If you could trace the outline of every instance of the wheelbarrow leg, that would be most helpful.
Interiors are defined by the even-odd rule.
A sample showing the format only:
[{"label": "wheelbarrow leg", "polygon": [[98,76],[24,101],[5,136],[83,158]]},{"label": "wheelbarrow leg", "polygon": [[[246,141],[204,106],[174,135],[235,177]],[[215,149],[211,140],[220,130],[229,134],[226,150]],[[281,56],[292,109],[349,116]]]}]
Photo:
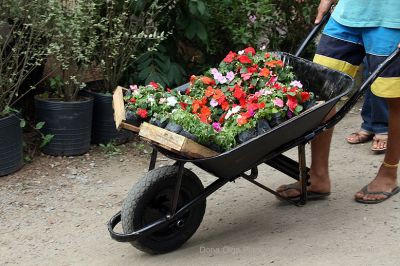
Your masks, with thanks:
[{"label": "wheelbarrow leg", "polygon": [[301,184],[301,195],[299,204],[304,205],[307,203],[307,192],[308,176],[306,163],[305,144],[302,144],[298,146],[299,169],[299,180]]},{"label": "wheelbarrow leg", "polygon": [[158,153],[157,149],[153,147],[152,153],[151,154],[151,158],[149,166],[149,171],[153,170],[155,167]]},{"label": "wheelbarrow leg", "polygon": [[177,183],[176,183],[174,195],[171,208],[171,215],[175,215],[177,209],[177,205],[179,197],[179,193],[180,193],[182,179],[183,175],[184,167],[185,162],[178,161],[177,163],[178,167],[178,172]]}]

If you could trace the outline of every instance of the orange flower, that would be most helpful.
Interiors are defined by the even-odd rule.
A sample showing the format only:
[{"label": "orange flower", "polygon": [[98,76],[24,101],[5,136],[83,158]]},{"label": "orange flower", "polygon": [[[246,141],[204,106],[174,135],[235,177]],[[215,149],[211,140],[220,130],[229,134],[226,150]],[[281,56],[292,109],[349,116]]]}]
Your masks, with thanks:
[{"label": "orange flower", "polygon": [[221,105],[222,109],[225,111],[227,111],[229,108],[229,103],[226,101],[224,101]]},{"label": "orange flower", "polygon": [[192,112],[194,113],[198,113],[196,112],[200,109],[201,103],[202,102],[198,100],[194,100],[192,104]]},{"label": "orange flower", "polygon": [[190,83],[193,84],[194,84],[195,81],[197,77],[195,75],[191,75],[190,79]]},{"label": "orange flower", "polygon": [[260,71],[259,75],[264,77],[268,77],[270,73],[270,70],[268,68],[264,68]]},{"label": "orange flower", "polygon": [[218,100],[225,95],[224,94],[222,91],[223,90],[218,89],[216,90],[215,91],[213,97],[215,100]]},{"label": "orange flower", "polygon": [[214,89],[210,86],[208,86],[205,92],[205,96],[207,97],[211,97],[214,93]]},{"label": "orange flower", "polygon": [[241,126],[247,123],[248,123],[248,119],[246,115],[244,114],[245,113],[241,114],[239,118],[237,120],[238,125]]},{"label": "orange flower", "polygon": [[206,76],[202,76],[204,77],[201,77],[202,82],[206,85],[214,85],[216,84],[214,80],[211,78]]}]

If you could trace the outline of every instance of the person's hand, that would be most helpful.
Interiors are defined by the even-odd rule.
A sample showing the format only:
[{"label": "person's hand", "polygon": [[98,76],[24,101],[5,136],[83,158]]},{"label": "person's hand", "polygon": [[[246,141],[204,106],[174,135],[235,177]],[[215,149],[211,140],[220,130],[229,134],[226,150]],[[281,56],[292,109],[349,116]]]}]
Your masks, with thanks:
[{"label": "person's hand", "polygon": [[315,24],[319,24],[321,21],[323,17],[326,13],[330,11],[331,8],[335,1],[333,0],[321,0],[318,9],[318,13],[315,22]]}]

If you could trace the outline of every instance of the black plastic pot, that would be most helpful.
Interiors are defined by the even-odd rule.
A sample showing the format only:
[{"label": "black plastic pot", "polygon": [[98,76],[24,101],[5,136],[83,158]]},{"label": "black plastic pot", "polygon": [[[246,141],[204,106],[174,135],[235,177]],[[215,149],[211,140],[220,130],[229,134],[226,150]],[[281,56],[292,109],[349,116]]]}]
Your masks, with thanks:
[{"label": "black plastic pot", "polygon": [[263,119],[262,119],[258,121],[257,126],[257,134],[260,135],[261,135],[271,130],[272,129],[268,121],[269,120]]},{"label": "black plastic pot", "polygon": [[84,91],[83,95],[87,96],[91,96],[93,99],[93,110],[92,137],[91,141],[95,144],[105,144],[114,141],[118,144],[121,144],[126,142],[133,137],[133,133],[129,131],[123,129],[119,131],[116,128],[113,114],[112,101],[112,95],[108,95],[101,93],[90,91]]},{"label": "black plastic pot", "polygon": [[252,128],[242,132],[237,136],[237,142],[240,144],[245,142],[253,138],[257,137],[258,132],[256,128]]},{"label": "black plastic pot", "polygon": [[17,171],[22,167],[23,163],[22,133],[22,130],[20,126],[20,120],[14,115],[10,115],[6,117],[0,118],[0,176],[7,175]]},{"label": "black plastic pot", "polygon": [[169,122],[166,126],[165,129],[178,134],[182,131],[183,127],[173,122]]},{"label": "black plastic pot", "polygon": [[179,134],[183,136],[196,142],[197,141],[197,137],[193,134],[192,134],[189,132],[183,129],[182,129],[180,133]]},{"label": "black plastic pot", "polygon": [[87,152],[90,148],[90,142],[92,123],[93,99],[89,98],[85,98],[80,101],[70,102],[65,102],[54,100],[45,100],[35,96],[36,122],[42,121],[46,123],[41,130],[43,134],[50,134],[54,135],[53,139],[41,150],[46,154],[57,156],[68,156],[81,155]]}]

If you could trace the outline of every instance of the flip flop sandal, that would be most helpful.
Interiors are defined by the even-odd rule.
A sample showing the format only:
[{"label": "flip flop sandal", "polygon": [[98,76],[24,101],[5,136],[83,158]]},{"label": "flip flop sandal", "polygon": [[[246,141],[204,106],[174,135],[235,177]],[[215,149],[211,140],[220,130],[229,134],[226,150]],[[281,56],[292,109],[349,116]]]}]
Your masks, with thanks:
[{"label": "flip flop sandal", "polygon": [[[377,153],[384,153],[386,151],[387,147],[387,142],[388,138],[387,135],[375,135],[373,138],[373,143],[371,149],[373,151]],[[380,146],[379,143],[384,143],[384,147],[380,148],[378,147]],[[375,146],[376,148],[373,147]]]},{"label": "flip flop sandal", "polygon": [[369,194],[370,195],[382,195],[386,196],[386,197],[382,199],[370,200],[365,200],[362,198],[355,198],[355,201],[366,204],[376,204],[385,201],[390,198],[396,194],[400,192],[400,187],[398,187],[394,188],[391,192],[369,192],[368,189],[368,185],[367,185],[361,189],[361,191],[364,195],[364,196]]},{"label": "flip flop sandal", "polygon": [[[328,192],[324,193],[319,192],[307,191],[307,199],[310,200],[318,200],[326,198],[332,193]],[[295,183],[286,185],[285,184],[285,188],[281,191],[277,193],[281,193],[288,190],[293,189],[301,193],[301,189],[298,184],[299,183]],[[295,201],[300,199],[300,195],[296,195],[298,196],[289,197],[285,197],[288,199],[293,200]],[[284,200],[278,197],[276,197],[280,200]]]},{"label": "flip flop sandal", "polygon": [[[362,131],[355,132],[349,135],[346,139],[346,141],[350,144],[359,144],[367,142],[373,139],[374,135],[375,134],[364,131],[360,130]],[[350,138],[354,138],[356,140],[350,140]]]}]

